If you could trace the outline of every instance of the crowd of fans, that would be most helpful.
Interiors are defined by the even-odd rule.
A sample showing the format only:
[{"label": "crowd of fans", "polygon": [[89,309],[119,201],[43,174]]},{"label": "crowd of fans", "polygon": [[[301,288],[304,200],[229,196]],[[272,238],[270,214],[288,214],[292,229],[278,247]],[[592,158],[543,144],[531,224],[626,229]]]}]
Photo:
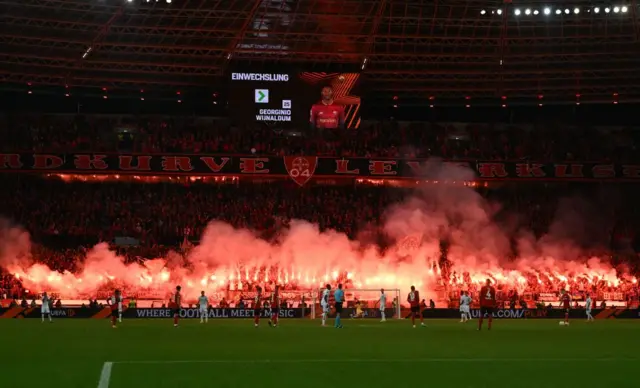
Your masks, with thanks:
[{"label": "crowd of fans", "polygon": [[[112,241],[117,237],[132,237],[143,247],[180,245],[184,238],[197,239],[212,219],[222,220],[236,227],[256,230],[269,239],[292,219],[306,220],[319,226],[321,230],[332,229],[346,234],[351,238],[365,238],[384,247],[384,238],[378,233],[390,206],[416,193],[415,188],[401,187],[379,187],[365,184],[323,185],[309,185],[301,188],[289,180],[268,183],[240,182],[221,184],[198,183],[186,179],[181,182],[143,183],[132,181],[65,181],[56,176],[43,177],[26,174],[5,174],[3,181],[5,190],[0,191],[0,214],[27,229],[34,238],[58,249],[73,249],[102,241]],[[638,211],[634,205],[637,190],[628,187],[581,184],[501,184],[474,189],[490,203],[501,206],[492,216],[499,222],[510,223],[530,231],[539,237],[553,229],[554,234],[562,234],[571,239],[584,236],[573,235],[572,225],[559,224],[553,220],[590,216],[598,225],[580,225],[579,232],[590,240],[607,245],[623,243],[633,246],[637,225],[634,221]],[[63,256],[69,253],[58,251]]]},{"label": "crowd of fans", "polygon": [[189,153],[208,153],[282,155],[295,154],[354,157],[441,157],[449,159],[475,159],[498,160],[530,159],[540,161],[577,160],[585,161],[634,160],[636,144],[640,143],[639,132],[612,128],[606,129],[583,126],[561,126],[556,124],[532,125],[433,123],[400,123],[395,121],[364,123],[359,129],[325,133],[322,138],[304,132],[279,131],[261,124],[251,128],[234,126],[222,120],[187,118],[131,118],[76,116],[46,116],[42,117],[5,117],[4,128],[0,132],[0,151],[25,150],[69,152],[90,150],[103,152],[107,151]]},{"label": "crowd of fans", "polygon": [[[321,230],[334,229],[356,239],[376,244],[385,249],[390,242],[381,228],[390,205],[401,202],[414,192],[413,188],[381,187],[349,183],[329,186],[309,185],[301,188],[290,181],[263,183],[234,181],[223,184],[208,184],[182,180],[178,182],[142,183],[128,180],[95,182],[67,181],[55,176],[43,177],[21,174],[3,175],[4,190],[0,191],[0,215],[29,231],[34,242],[34,257],[53,269],[74,271],[87,248],[101,241],[108,241],[129,261],[160,257],[189,240],[195,242],[212,219],[225,221],[236,227],[255,230],[266,239],[274,238],[294,218],[316,223]],[[543,161],[566,160],[633,161],[637,134],[630,131],[606,131],[584,127],[558,128],[551,124],[539,128],[496,125],[379,122],[366,124],[360,129],[322,138],[278,131],[266,127],[240,128],[213,119],[121,118],[72,116],[4,117],[4,128],[0,128],[0,151],[73,152],[81,151],[260,154],[276,155],[301,154],[345,156],[426,157],[462,158],[498,160],[526,158]],[[547,233],[571,239],[577,237],[587,244],[597,245],[624,255],[613,255],[615,261],[637,250],[636,231],[640,230],[636,188],[611,185],[529,184],[511,185],[507,183],[476,189],[490,204],[493,219],[511,230],[526,229],[538,238]],[[568,212],[592,216],[593,226],[558,223],[558,216]],[[7,294],[19,292],[20,286],[14,277],[0,273],[0,290]],[[537,294],[543,291],[537,284],[521,292]],[[633,271],[638,271],[638,259],[624,262]],[[459,288],[450,285],[448,292],[460,292]]]},{"label": "crowd of fans", "polygon": [[[272,239],[293,219],[306,220],[318,225],[321,230],[332,229],[347,234],[350,238],[376,244],[384,249],[392,243],[382,229],[390,207],[416,194],[415,188],[387,187],[353,184],[327,186],[309,185],[301,188],[289,180],[269,183],[241,182],[218,184],[194,183],[186,179],[181,183],[141,183],[133,181],[109,181],[99,182],[65,181],[55,176],[44,177],[25,174],[6,174],[3,181],[5,190],[0,191],[0,215],[29,231],[34,242],[33,253],[38,260],[56,270],[75,271],[87,248],[101,241],[110,242],[119,253],[131,261],[162,257],[171,249],[178,250],[188,240],[196,242],[212,219],[224,221],[236,227],[252,229],[265,239]],[[576,240],[588,247],[606,248],[604,253],[615,252],[614,261],[634,252],[637,211],[635,206],[636,190],[627,187],[584,184],[512,184],[472,188],[486,200],[487,211],[491,212],[494,222],[511,230],[527,230],[539,238],[548,233],[558,237]],[[18,285],[9,277],[3,277],[1,289],[10,290]],[[639,270],[637,261],[626,264],[634,271]],[[526,292],[540,292],[540,289],[530,289]],[[454,285],[448,291],[456,291]],[[449,285],[458,282],[443,282]]]}]

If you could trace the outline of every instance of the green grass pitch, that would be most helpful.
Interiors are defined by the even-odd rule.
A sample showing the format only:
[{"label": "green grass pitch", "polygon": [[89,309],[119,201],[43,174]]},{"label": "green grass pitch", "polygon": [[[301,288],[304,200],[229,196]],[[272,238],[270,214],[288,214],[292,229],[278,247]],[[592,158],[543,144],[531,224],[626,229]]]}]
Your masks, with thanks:
[{"label": "green grass pitch", "polygon": [[[573,321],[570,327],[560,327],[557,320],[495,321],[493,331],[477,331],[475,322],[461,324],[454,320],[429,320],[426,328],[412,328],[408,321],[344,320],[344,329],[321,327],[319,320],[281,320],[281,326],[273,329],[264,322],[256,330],[251,320],[213,320],[201,325],[198,320],[182,320],[179,328],[174,328],[170,320],[125,320],[118,329],[111,329],[108,320],[58,320],[50,324],[31,319],[0,319],[2,341],[0,386],[9,388],[36,387],[59,388],[104,388],[279,387],[311,388],[344,386],[369,388],[412,386],[459,388],[581,387],[639,387],[637,372],[640,367],[640,321],[604,320],[589,324],[583,321]],[[105,362],[108,367],[100,386]]]}]

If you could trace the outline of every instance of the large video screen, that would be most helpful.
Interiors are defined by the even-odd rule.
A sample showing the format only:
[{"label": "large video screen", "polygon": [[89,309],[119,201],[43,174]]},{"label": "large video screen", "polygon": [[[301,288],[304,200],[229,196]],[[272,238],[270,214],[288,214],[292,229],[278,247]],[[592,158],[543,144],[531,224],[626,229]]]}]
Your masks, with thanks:
[{"label": "large video screen", "polygon": [[229,76],[229,108],[231,117],[238,123],[263,123],[282,129],[294,129],[303,131],[311,127],[356,129],[360,124],[360,99],[358,89],[359,73],[284,72],[274,72],[268,73],[260,72],[232,71]]}]

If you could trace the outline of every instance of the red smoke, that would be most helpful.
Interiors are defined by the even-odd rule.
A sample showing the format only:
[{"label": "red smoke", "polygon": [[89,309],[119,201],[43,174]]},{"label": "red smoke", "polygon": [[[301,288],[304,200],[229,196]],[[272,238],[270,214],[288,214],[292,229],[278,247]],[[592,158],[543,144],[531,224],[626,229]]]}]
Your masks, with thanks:
[{"label": "red smoke", "polygon": [[[150,260],[143,264],[127,264],[104,244],[97,245],[88,252],[82,268],[76,273],[59,273],[33,261],[28,234],[19,228],[0,225],[0,265],[20,279],[29,290],[55,292],[66,298],[87,298],[113,282],[123,286],[126,294],[143,290],[148,294],[164,297],[180,283],[187,298],[195,298],[202,289],[211,295],[228,286],[234,289],[246,289],[249,283],[276,283],[304,289],[317,289],[327,283],[334,283],[339,279],[354,288],[398,288],[405,290],[413,284],[430,298],[444,284],[465,283],[463,273],[467,271],[473,283],[479,283],[490,277],[497,283],[521,290],[533,282],[559,284],[583,279],[590,284],[600,279],[616,287],[620,281],[636,282],[634,278],[618,273],[605,261],[589,255],[577,245],[575,240],[549,235],[537,240],[526,230],[505,227],[495,222],[494,214],[499,208],[486,201],[472,188],[442,184],[421,188],[411,198],[390,208],[381,222],[384,232],[394,243],[391,248],[383,251],[379,247],[350,240],[343,234],[333,231],[320,232],[317,226],[304,221],[293,221],[276,242],[266,242],[248,230],[240,230],[222,222],[212,221],[199,242],[185,257],[173,254],[166,258]],[[474,179],[472,171],[456,166],[439,166],[437,180],[469,181]],[[441,240],[448,240],[449,279],[443,279],[441,266]],[[511,242],[515,237],[517,244],[517,259],[507,259],[512,256]],[[566,221],[560,220],[553,224],[557,228]]]}]

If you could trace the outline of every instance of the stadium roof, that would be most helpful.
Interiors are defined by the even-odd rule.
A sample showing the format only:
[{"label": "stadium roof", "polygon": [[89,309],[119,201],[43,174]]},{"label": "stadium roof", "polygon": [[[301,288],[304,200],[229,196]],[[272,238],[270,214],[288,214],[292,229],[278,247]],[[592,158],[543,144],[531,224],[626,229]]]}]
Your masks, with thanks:
[{"label": "stadium roof", "polygon": [[538,0],[520,1],[515,6],[511,1],[431,0],[402,1],[394,0],[0,0],[0,77],[3,87],[31,84],[51,87],[165,90],[215,89],[221,85],[225,71],[238,62],[265,63],[284,63],[307,68],[317,66],[341,64],[346,68],[363,69],[367,95],[380,102],[396,98],[406,101],[485,99],[518,99],[535,104],[538,96],[559,101],[576,100],[606,102],[616,98],[627,101],[640,99],[640,10],[634,0],[543,2]]}]

